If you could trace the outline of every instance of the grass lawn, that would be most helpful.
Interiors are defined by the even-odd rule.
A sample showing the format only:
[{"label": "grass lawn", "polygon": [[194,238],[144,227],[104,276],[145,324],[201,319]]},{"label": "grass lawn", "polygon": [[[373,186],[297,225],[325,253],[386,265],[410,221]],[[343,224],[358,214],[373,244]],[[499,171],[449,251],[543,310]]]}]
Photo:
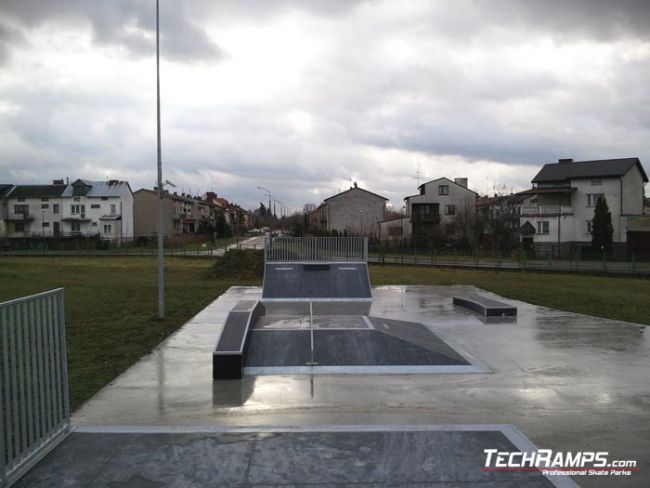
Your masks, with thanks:
[{"label": "grass lawn", "polygon": [[205,272],[213,260],[180,258],[166,258],[166,318],[162,321],[157,320],[157,270],[155,257],[112,257],[92,258],[64,257],[30,258],[0,258],[0,301],[40,292],[59,287],[65,287],[65,297],[69,362],[71,408],[75,408],[158,344],[162,340],[235,283],[205,278]]},{"label": "grass lawn", "polygon": [[418,266],[370,265],[370,276],[372,285],[416,284],[429,285],[474,285],[506,297],[552,308],[650,325],[650,310],[648,298],[650,294],[650,280],[636,278],[529,272],[523,271],[519,272],[471,269],[437,268]]}]

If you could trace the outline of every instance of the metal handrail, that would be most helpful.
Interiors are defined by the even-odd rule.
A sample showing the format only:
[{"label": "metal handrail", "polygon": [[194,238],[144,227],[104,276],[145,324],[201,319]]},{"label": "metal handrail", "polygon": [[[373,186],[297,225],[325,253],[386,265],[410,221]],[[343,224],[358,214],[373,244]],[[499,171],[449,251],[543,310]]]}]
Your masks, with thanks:
[{"label": "metal handrail", "polygon": [[368,242],[366,237],[266,237],[264,248],[264,262],[367,262],[368,256]]},{"label": "metal handrail", "polygon": [[0,371],[0,486],[10,486],[63,439],[70,432],[70,420],[65,327],[64,292],[61,288],[54,290],[0,303],[1,352]]}]

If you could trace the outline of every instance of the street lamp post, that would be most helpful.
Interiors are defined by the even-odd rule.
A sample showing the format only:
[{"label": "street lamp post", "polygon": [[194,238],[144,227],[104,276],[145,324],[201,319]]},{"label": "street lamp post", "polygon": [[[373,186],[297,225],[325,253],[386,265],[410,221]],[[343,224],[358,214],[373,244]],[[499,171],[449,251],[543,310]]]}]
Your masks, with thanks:
[{"label": "street lamp post", "polygon": [[400,210],[401,233],[401,238],[400,247],[403,246],[404,236],[404,225],[403,227],[406,210],[406,206],[402,206]]},{"label": "street lamp post", "polygon": [[268,196],[268,209],[270,212],[271,208],[271,202],[272,196],[270,192],[267,188],[259,186],[256,188],[262,190],[267,193],[264,194],[267,196]]},{"label": "street lamp post", "polygon": [[158,204],[158,233],[157,237],[158,251],[158,318],[163,319],[165,315],[164,290],[164,260],[163,237],[163,191],[162,172],[161,149],[160,93],[160,74],[159,51],[159,0],[156,0],[156,70],[157,92],[157,168]]}]

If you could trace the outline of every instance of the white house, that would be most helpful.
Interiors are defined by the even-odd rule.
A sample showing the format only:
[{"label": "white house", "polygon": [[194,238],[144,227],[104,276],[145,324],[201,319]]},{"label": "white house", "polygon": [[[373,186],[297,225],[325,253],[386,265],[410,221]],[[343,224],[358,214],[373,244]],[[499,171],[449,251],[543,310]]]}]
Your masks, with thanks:
[{"label": "white house", "polygon": [[7,221],[8,215],[8,205],[5,196],[12,190],[14,185],[8,184],[0,184],[0,237],[6,237],[9,225],[9,222]]},{"label": "white house", "polygon": [[428,240],[438,234],[457,239],[468,236],[462,235],[474,224],[477,193],[467,188],[468,182],[467,178],[457,178],[453,181],[445,176],[422,184],[418,187],[420,192],[419,194],[406,197],[407,214],[412,225],[412,231],[414,235],[420,235]]},{"label": "white house", "polygon": [[6,196],[6,235],[13,238],[24,237],[59,237],[89,235],[99,235],[104,239],[133,238],[133,196],[128,182],[115,180],[101,181],[92,181],[79,179],[71,184],[63,183],[63,180],[55,180],[52,185],[16,185]]},{"label": "white house", "polygon": [[638,158],[615,159],[575,162],[571,159],[560,159],[558,163],[546,164],[532,180],[534,188],[527,191],[530,195],[521,207],[520,219],[523,247],[544,254],[563,257],[571,257],[582,248],[591,244],[591,222],[593,218],[595,205],[600,197],[604,197],[608,205],[612,218],[614,250],[616,254],[624,254],[629,231],[628,224],[630,218],[643,215],[644,186],[648,178]]},{"label": "white house", "polygon": [[134,234],[133,201],[133,194],[128,182],[119,180],[93,181],[79,179],[67,186],[63,194],[64,202],[62,216],[63,228],[64,232],[87,234],[100,234],[103,239],[112,239],[133,238]]},{"label": "white house", "polygon": [[14,185],[6,194],[4,200],[3,219],[5,223],[5,236],[12,238],[59,235],[62,231],[61,224],[61,216],[63,201],[62,195],[67,187],[62,181],[58,181],[51,185]]}]

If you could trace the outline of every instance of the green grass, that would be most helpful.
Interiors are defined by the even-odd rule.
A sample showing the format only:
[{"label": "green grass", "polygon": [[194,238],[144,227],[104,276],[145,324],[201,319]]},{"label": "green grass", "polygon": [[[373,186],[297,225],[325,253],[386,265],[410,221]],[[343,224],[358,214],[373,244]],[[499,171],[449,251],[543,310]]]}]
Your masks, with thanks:
[{"label": "green grass", "polygon": [[563,310],[650,325],[650,310],[647,305],[650,295],[650,280],[634,278],[545,273],[464,269],[385,265],[373,265],[369,267],[372,285],[418,284],[427,285],[474,285],[509,298],[525,301],[534,304]]},{"label": "green grass", "polygon": [[161,321],[157,319],[157,270],[155,257],[65,258],[30,258],[0,258],[0,301],[27,295],[59,287],[65,287],[65,298],[69,362],[71,408],[75,408],[145,354],[149,352],[161,341],[233,284],[248,284],[208,278],[206,272],[213,260],[198,259],[166,258],[165,276],[166,282],[166,318]]}]

